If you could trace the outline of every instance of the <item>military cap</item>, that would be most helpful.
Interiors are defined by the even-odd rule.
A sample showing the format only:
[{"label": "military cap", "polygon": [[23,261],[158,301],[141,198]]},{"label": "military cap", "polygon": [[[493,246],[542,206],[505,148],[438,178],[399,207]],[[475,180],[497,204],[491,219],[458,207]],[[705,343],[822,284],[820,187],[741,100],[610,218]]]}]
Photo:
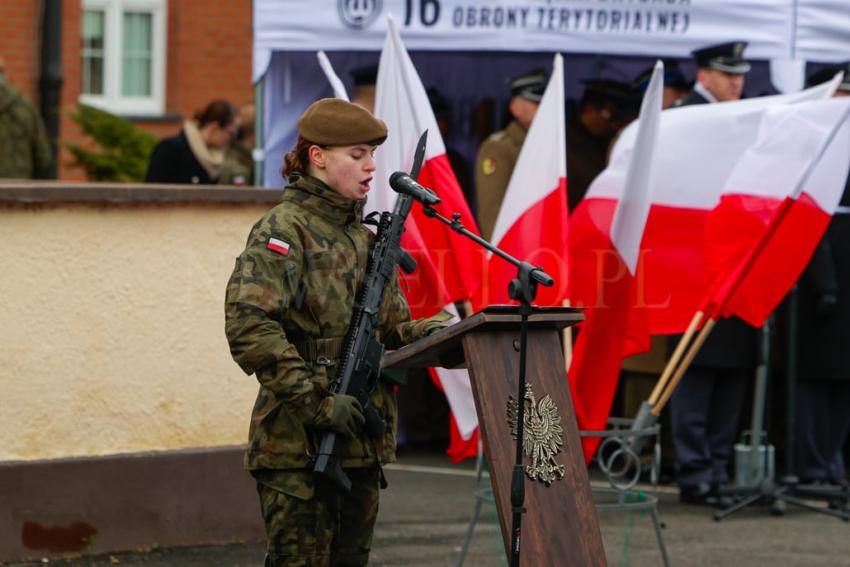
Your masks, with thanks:
[{"label": "military cap", "polygon": [[373,64],[356,68],[349,72],[355,86],[375,85],[377,80],[378,66]]},{"label": "military cap", "polygon": [[[683,91],[688,91],[693,87],[692,82],[687,80],[675,60],[664,60],[664,86],[677,89]],[[645,92],[648,86],[654,67],[653,65],[640,73],[632,80],[632,88],[641,93]]]},{"label": "military cap", "polygon": [[361,106],[337,98],[325,98],[312,103],[298,120],[298,131],[302,138],[320,145],[337,146],[342,146],[366,143],[374,145],[378,145],[384,142],[387,136],[387,128],[384,122],[377,118]]},{"label": "military cap", "polygon": [[701,68],[705,68],[712,69],[734,74],[745,74],[750,70],[751,66],[747,61],[743,59],[743,53],[748,44],[745,42],[737,41],[713,45],[692,51],[692,54],[697,64]]},{"label": "military cap", "polygon": [[813,86],[827,82],[833,79],[835,75],[840,72],[844,73],[843,79],[839,85],[837,90],[845,92],[850,92],[850,62],[845,62],[840,64],[831,66],[824,68],[808,77],[807,86]]},{"label": "military cap", "polygon": [[631,95],[633,91],[632,87],[626,83],[611,79],[586,79],[581,81],[584,85],[584,90],[583,99],[588,100],[601,101],[617,103],[628,99]]},{"label": "military cap", "polygon": [[511,92],[511,97],[519,96],[534,102],[538,102],[541,100],[547,84],[548,77],[545,71],[541,69],[539,69],[516,76],[508,80],[508,85]]},{"label": "military cap", "polygon": [[601,79],[583,79],[584,90],[581,100],[581,105],[589,104],[598,108],[608,108],[615,119],[623,119],[632,112],[635,105],[639,106],[640,95],[628,84],[617,80]]}]

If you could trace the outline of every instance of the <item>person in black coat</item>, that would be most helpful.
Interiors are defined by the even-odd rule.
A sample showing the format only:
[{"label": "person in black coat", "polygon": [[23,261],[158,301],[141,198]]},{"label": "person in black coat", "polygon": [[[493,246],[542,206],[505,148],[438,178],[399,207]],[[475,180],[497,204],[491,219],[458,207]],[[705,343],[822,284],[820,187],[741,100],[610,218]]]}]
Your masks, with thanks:
[{"label": "person in black coat", "polygon": [[196,113],[193,121],[186,121],[181,131],[175,136],[161,140],[153,149],[145,179],[149,183],[204,184],[212,184],[217,181],[224,161],[226,151],[234,141],[240,126],[240,119],[237,111],[232,104],[224,100],[211,101],[202,111]]},{"label": "person in black coat", "polygon": [[[795,437],[796,472],[802,483],[847,485],[847,476],[842,450],[850,431],[850,178],[849,176],[839,206],[798,283],[798,326],[796,331],[798,352],[797,374],[799,381],[795,403],[797,431]],[[829,81],[841,70],[846,74],[834,96],[850,96],[850,62],[843,65],[827,68],[809,78],[809,86]]]},{"label": "person in black coat", "polygon": [[[748,382],[752,379],[757,361],[758,337],[756,330],[738,318],[720,319],[673,394],[671,401],[671,416],[680,498],[682,503],[723,506],[729,503],[720,496],[720,487],[728,482],[728,471]],[[703,48],[693,52],[699,68],[695,85],[691,93],[676,106],[680,106],[738,100],[741,96],[745,74],[751,67],[742,57],[746,42],[733,42]]]}]

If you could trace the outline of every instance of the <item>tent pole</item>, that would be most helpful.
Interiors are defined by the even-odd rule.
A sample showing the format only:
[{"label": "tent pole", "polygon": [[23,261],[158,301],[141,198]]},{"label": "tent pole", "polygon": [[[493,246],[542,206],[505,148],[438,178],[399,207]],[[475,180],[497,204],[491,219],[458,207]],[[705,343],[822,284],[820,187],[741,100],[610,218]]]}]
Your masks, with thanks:
[{"label": "tent pole", "polygon": [[265,76],[256,83],[254,95],[255,101],[255,147],[252,152],[252,156],[254,161],[254,185],[262,187],[264,184],[263,174],[264,170],[264,159],[265,139],[263,126],[265,117],[264,88]]}]

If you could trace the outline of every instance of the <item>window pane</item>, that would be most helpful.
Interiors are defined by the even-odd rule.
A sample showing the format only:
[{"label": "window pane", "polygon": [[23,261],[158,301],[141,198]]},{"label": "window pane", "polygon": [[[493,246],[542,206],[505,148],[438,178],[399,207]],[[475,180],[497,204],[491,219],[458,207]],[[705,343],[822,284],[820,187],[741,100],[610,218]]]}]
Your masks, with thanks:
[{"label": "window pane", "polygon": [[124,12],[123,17],[122,89],[122,96],[150,96],[152,92],[152,14],[143,12]]},{"label": "window pane", "polygon": [[99,95],[104,94],[104,55],[105,19],[103,11],[86,10],[83,14],[82,37],[82,94]]}]

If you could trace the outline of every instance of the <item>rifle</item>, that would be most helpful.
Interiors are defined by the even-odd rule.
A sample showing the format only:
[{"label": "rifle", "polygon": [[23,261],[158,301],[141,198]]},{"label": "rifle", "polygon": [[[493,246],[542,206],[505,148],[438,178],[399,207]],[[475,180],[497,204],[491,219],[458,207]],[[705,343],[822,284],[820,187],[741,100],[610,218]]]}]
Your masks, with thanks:
[{"label": "rifle", "polygon": [[[370,395],[376,385],[380,375],[384,346],[376,337],[379,310],[383,300],[384,291],[396,276],[399,265],[409,273],[415,266],[415,262],[400,246],[405,221],[411,209],[413,199],[410,195],[400,194],[393,211],[381,213],[375,238],[371,249],[363,282],[356,298],[352,320],[346,338],[338,375],[329,387],[332,392],[350,395],[357,398],[364,410],[365,429],[370,438],[378,440],[386,431],[386,424],[369,400]],[[329,430],[322,436],[313,472],[331,481],[347,492],[351,490],[351,482],[340,465],[338,454],[338,433]],[[418,145],[412,173],[418,174],[425,148],[427,130],[421,137]]]}]

